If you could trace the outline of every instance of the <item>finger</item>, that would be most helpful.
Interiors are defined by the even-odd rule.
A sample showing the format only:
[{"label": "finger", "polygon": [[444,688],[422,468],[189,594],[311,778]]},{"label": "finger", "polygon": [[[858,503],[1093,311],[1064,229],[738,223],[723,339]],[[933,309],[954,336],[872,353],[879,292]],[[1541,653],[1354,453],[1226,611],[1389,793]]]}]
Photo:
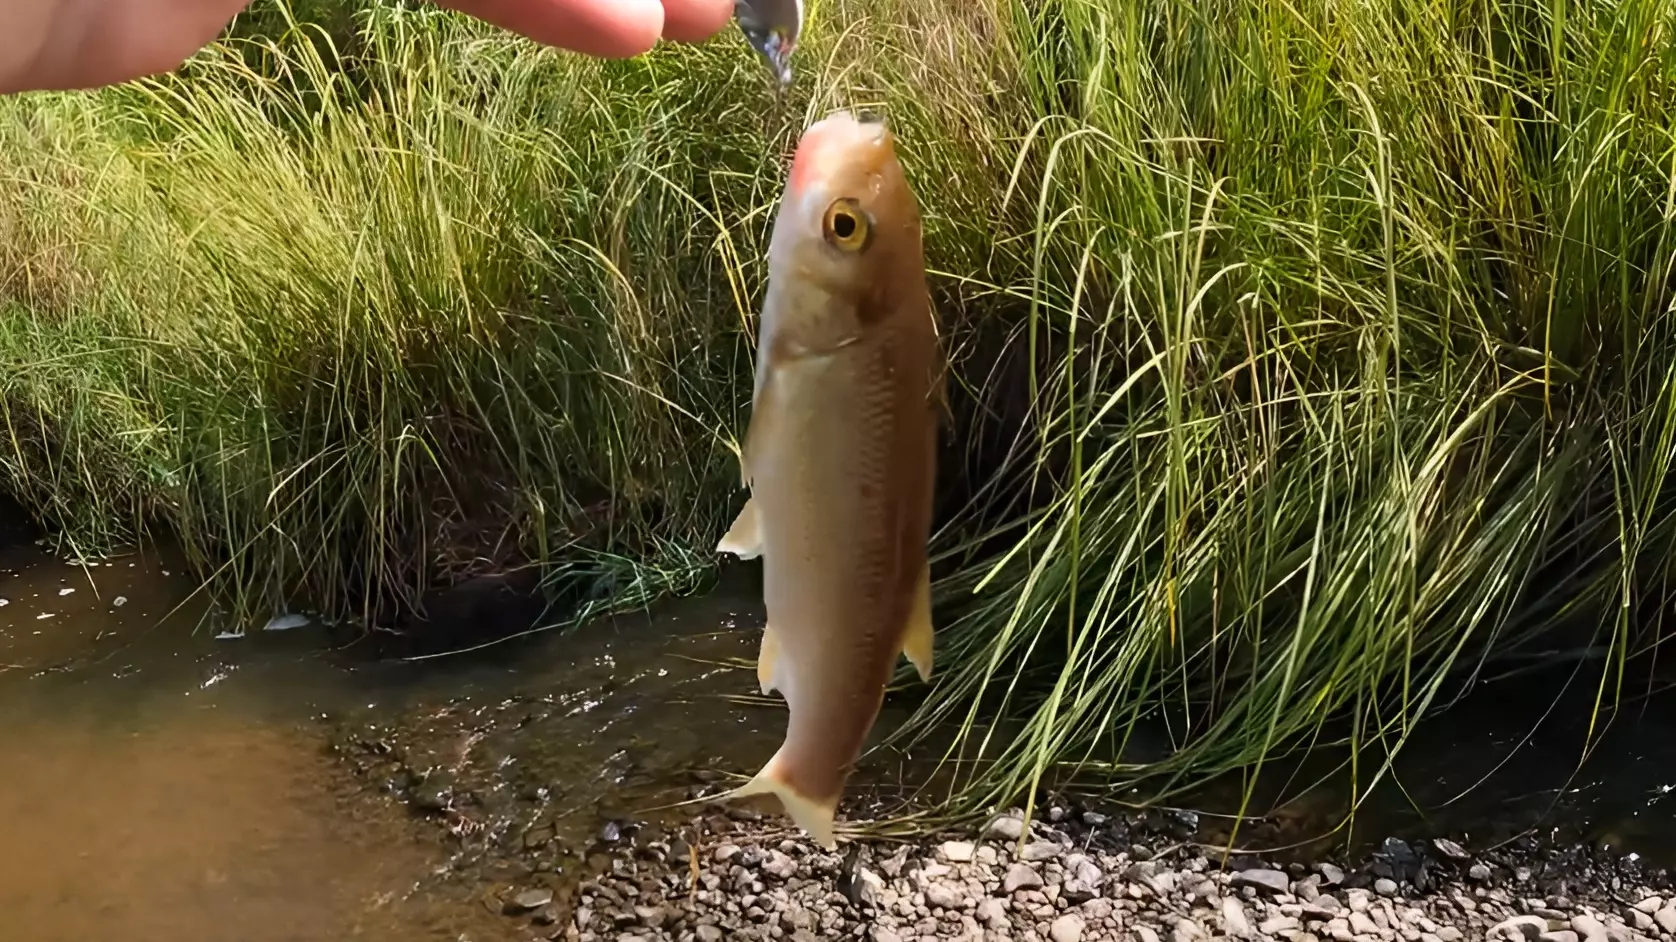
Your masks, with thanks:
[{"label": "finger", "polygon": [[438,0],[444,5],[521,34],[537,42],[603,58],[622,58],[635,56],[651,50],[664,31],[664,9],[661,0]]},{"label": "finger", "polygon": [[665,15],[662,38],[680,42],[700,42],[708,39],[723,29],[732,17],[733,0],[663,0]]}]

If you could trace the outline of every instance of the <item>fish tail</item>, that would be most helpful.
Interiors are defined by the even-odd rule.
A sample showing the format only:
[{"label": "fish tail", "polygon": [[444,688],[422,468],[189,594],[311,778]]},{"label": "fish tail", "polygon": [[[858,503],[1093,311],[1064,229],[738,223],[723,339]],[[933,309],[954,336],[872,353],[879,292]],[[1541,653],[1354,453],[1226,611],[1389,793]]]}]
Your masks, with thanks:
[{"label": "fish tail", "polygon": [[835,848],[834,826],[837,798],[819,799],[804,794],[788,781],[783,769],[783,747],[751,780],[729,793],[727,797],[736,798],[767,794],[776,796],[793,822],[805,831],[824,849],[829,851]]}]

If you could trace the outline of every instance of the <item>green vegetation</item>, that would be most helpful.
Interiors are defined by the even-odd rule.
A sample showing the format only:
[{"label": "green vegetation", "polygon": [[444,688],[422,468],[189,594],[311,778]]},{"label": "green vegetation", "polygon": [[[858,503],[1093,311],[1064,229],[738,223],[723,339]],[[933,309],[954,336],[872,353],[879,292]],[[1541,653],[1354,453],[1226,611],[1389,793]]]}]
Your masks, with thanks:
[{"label": "green vegetation", "polygon": [[[0,362],[4,483],[78,546],[95,548],[160,526],[177,535],[222,596],[253,615],[300,595],[337,610],[413,600],[424,586],[529,560],[615,599],[689,588],[716,560],[707,552],[741,500],[731,445],[746,416],[752,326],[782,155],[808,118],[841,104],[889,113],[926,211],[928,248],[962,383],[944,530],[939,682],[907,736],[953,721],[981,743],[998,715],[1019,721],[960,779],[967,808],[1072,769],[1166,792],[1325,737],[1328,718],[1349,716],[1348,737],[1394,750],[1414,721],[1454,695],[1449,680],[1501,656],[1589,649],[1603,706],[1617,700],[1627,658],[1656,641],[1676,520],[1670,469],[1676,450],[1676,322],[1669,316],[1676,256],[1676,6],[1651,0],[1585,4],[1072,0],[821,0],[793,96],[782,104],[736,36],[620,64],[548,53],[430,10],[385,4],[312,30],[270,8],[174,78],[89,96],[36,96],[0,105]],[[1138,718],[1166,718],[1178,748],[1146,765],[1110,762]]]}]

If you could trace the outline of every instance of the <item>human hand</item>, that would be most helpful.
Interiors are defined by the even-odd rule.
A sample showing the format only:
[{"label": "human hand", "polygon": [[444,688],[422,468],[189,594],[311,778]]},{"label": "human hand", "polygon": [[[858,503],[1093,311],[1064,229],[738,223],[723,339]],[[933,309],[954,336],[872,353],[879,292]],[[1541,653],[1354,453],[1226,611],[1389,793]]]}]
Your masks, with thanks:
[{"label": "human hand", "polygon": [[[0,94],[34,90],[65,90],[95,88],[172,70],[216,37],[250,0],[0,0],[0,18],[7,22],[0,36]],[[631,57],[648,51],[660,38],[688,42],[705,40],[726,26],[734,0],[437,0],[444,5],[545,44],[603,58]]]}]

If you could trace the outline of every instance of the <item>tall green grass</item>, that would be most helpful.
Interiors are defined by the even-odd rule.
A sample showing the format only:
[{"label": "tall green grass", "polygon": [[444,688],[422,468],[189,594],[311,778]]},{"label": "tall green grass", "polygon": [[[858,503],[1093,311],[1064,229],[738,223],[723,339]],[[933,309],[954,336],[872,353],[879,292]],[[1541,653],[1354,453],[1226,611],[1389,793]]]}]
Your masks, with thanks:
[{"label": "tall green grass", "polygon": [[[168,530],[235,609],[252,616],[301,597],[338,611],[412,607],[427,586],[533,561],[608,598],[690,586],[739,500],[732,438],[743,430],[768,224],[786,151],[806,121],[835,106],[882,107],[894,123],[927,217],[927,249],[960,380],[938,563],[939,679],[904,738],[954,726],[988,761],[961,766],[956,808],[973,810],[1076,771],[1097,785],[1148,781],[1160,795],[1329,736],[1396,748],[1415,721],[1501,657],[1588,650],[1603,705],[1615,700],[1627,658],[1657,641],[1673,525],[1669,469],[1676,446],[1671,273],[1676,186],[1671,8],[1652,0],[1597,4],[1068,0],[825,0],[815,5],[796,90],[781,100],[736,36],[614,64],[554,54],[433,10],[377,4],[319,30],[268,6],[176,76],[88,96],[34,96],[0,104],[0,466],[7,485],[80,548]],[[1141,719],[1164,723],[1175,747],[1160,761],[1125,760],[1124,742]]]}]

